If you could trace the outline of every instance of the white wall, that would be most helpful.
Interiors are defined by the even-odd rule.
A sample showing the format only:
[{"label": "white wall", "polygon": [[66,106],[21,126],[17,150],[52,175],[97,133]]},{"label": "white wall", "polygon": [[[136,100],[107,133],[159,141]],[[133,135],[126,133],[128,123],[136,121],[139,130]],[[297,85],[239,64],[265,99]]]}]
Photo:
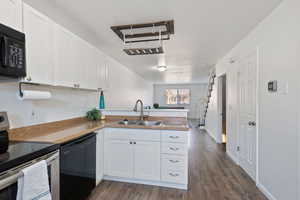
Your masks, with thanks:
[{"label": "white wall", "polygon": [[135,73],[130,70],[112,59],[110,59],[112,64],[109,71],[109,89],[106,91],[104,91],[106,96],[106,108],[133,108],[137,100],[140,99],[143,101],[145,106],[153,104],[153,87],[152,83],[146,81]]},{"label": "white wall", "polygon": [[196,84],[154,84],[154,91],[153,102],[155,103],[159,103],[160,106],[166,106],[170,107],[175,106],[175,107],[183,105],[167,105],[166,102],[165,91],[166,89],[179,88],[183,88],[190,89],[191,93],[191,100],[190,105],[185,105],[184,107],[189,110],[188,114],[188,118],[193,119],[199,119],[200,117],[200,110],[204,109],[200,106],[202,105],[200,101],[203,98],[205,98],[205,96],[207,88],[207,84],[202,83]]},{"label": "white wall", "polygon": [[[299,171],[299,88],[300,61],[299,57],[300,53],[300,28],[299,24],[300,12],[300,0],[284,0],[280,6],[276,9],[246,37],[222,59],[216,64],[217,74],[227,73],[229,82],[228,86],[231,91],[231,96],[229,93],[229,106],[232,110],[232,122],[229,127],[228,133],[232,141],[231,153],[236,156],[235,148],[236,142],[236,115],[237,111],[236,104],[236,78],[238,66],[228,64],[231,57],[236,60],[259,47],[259,83],[258,90],[259,94],[258,101],[259,114],[258,129],[258,186],[267,194],[270,199],[283,200],[300,200]],[[267,82],[271,80],[278,80],[280,92],[276,93],[271,93],[267,92]],[[209,110],[210,121],[214,124],[216,109],[212,106]],[[283,89],[288,84],[288,93],[284,94]]]},{"label": "white wall", "polygon": [[205,122],[205,127],[207,131],[213,139],[217,142],[219,142],[218,134],[219,132],[218,121],[219,119],[218,104],[217,94],[218,88],[217,80],[215,80],[215,84],[213,85],[213,89],[211,94],[210,101],[208,109],[208,111]]}]

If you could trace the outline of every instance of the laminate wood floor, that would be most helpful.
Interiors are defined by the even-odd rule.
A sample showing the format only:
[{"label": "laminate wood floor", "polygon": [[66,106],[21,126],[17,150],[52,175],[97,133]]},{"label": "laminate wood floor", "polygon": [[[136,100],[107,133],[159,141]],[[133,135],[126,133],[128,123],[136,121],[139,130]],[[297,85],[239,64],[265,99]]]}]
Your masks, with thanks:
[{"label": "laminate wood floor", "polygon": [[234,164],[226,154],[223,146],[215,143],[205,131],[199,130],[193,127],[191,137],[191,143],[189,151],[189,189],[188,191],[152,186],[106,181],[99,184],[90,197],[89,200],[268,200],[259,190],[251,179],[241,168]]}]

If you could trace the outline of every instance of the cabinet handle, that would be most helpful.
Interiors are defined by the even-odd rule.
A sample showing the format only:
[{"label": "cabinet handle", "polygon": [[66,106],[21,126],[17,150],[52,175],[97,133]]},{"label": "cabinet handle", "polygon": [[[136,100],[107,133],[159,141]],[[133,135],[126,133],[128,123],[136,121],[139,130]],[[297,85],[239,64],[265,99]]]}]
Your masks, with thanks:
[{"label": "cabinet handle", "polygon": [[169,147],[169,149],[175,151],[179,150],[179,148],[175,147]]},{"label": "cabinet handle", "polygon": [[169,173],[169,175],[174,177],[178,177],[180,175],[177,173]]},{"label": "cabinet handle", "polygon": [[132,142],[129,143],[132,144]]},{"label": "cabinet handle", "polygon": [[178,139],[180,137],[178,136],[169,136],[169,138],[174,139]]},{"label": "cabinet handle", "polygon": [[175,160],[168,160],[172,163],[177,163],[181,161]]},{"label": "cabinet handle", "polygon": [[133,142],[133,144],[136,144],[136,142]]}]

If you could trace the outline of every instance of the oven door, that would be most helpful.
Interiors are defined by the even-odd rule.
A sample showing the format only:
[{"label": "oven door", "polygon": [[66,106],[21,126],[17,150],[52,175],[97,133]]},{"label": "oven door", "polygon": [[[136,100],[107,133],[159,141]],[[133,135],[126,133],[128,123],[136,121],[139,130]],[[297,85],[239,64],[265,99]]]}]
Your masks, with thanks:
[{"label": "oven door", "polygon": [[52,198],[54,200],[59,200],[59,155],[58,151],[53,153],[47,154],[47,155],[26,163],[20,166],[19,166],[7,171],[0,174],[0,200],[16,200],[17,192],[18,188],[17,187],[17,180],[21,170],[37,162],[42,160],[46,160],[48,165],[48,171],[50,187]]}]

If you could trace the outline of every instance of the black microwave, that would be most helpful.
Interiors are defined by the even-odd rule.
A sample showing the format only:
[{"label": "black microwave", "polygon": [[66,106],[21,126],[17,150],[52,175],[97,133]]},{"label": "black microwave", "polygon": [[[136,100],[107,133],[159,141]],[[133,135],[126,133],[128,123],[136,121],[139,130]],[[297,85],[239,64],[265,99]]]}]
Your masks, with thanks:
[{"label": "black microwave", "polygon": [[25,34],[6,26],[2,24],[0,24],[0,79],[7,78],[21,78],[26,76],[26,59],[25,48],[26,50],[25,41]]}]

